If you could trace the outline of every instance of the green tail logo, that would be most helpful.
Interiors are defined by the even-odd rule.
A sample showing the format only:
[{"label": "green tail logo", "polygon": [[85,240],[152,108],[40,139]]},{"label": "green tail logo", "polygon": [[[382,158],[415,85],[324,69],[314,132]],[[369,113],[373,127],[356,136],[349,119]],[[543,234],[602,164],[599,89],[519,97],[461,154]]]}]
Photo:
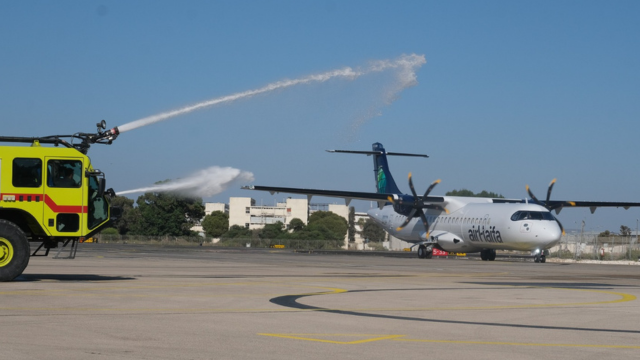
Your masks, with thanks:
[{"label": "green tail logo", "polygon": [[382,166],[379,166],[377,176],[377,187],[378,193],[386,193],[387,182],[385,173]]}]

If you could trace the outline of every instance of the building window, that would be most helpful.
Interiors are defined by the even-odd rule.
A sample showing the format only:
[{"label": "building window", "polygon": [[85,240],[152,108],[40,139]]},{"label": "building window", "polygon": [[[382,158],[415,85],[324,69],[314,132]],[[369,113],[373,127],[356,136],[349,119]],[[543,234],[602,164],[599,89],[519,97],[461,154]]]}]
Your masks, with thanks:
[{"label": "building window", "polygon": [[245,223],[245,228],[247,228],[248,229],[250,225],[249,223]]},{"label": "building window", "polygon": [[250,212],[250,207],[246,207],[245,212],[247,214],[251,213]]}]

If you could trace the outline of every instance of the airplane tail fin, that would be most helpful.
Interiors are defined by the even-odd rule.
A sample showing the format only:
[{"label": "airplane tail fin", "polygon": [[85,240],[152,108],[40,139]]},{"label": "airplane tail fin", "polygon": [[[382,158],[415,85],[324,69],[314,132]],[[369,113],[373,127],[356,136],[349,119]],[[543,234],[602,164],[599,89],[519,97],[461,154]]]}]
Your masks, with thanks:
[{"label": "airplane tail fin", "polygon": [[403,156],[424,157],[428,158],[428,155],[403,153],[387,152],[386,151],[381,143],[374,143],[372,146],[372,151],[360,151],[338,150],[326,150],[329,152],[341,153],[364,154],[368,156],[373,156],[374,160],[374,171],[377,193],[401,194],[390,172],[387,160],[387,155],[392,156]]}]

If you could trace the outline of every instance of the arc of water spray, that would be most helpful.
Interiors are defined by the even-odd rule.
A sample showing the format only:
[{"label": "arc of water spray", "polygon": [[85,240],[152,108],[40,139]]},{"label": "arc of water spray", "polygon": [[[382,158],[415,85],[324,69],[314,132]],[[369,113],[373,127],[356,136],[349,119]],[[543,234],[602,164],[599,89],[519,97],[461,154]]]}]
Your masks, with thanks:
[{"label": "arc of water spray", "polygon": [[197,197],[208,197],[213,196],[222,192],[235,183],[248,183],[254,181],[254,175],[250,172],[244,171],[229,167],[223,167],[213,166],[208,168],[200,170],[184,178],[174,180],[163,183],[141,188],[117,192],[118,195],[122,195],[134,193],[153,192],[171,192],[183,195]]},{"label": "arc of water spray", "polygon": [[426,63],[424,55],[410,54],[412,55],[404,55],[394,60],[380,60],[371,62],[368,66],[363,69],[347,67],[322,73],[291,80],[284,80],[272,83],[260,88],[233,94],[205,101],[174,110],[136,120],[118,127],[120,133],[165,120],[170,118],[215,105],[229,102],[298,85],[307,84],[317,82],[325,82],[334,78],[343,78],[349,80],[354,80],[361,76],[371,73],[384,71],[388,69],[400,69],[399,80],[404,88],[416,84],[416,77],[415,73],[417,69]]}]

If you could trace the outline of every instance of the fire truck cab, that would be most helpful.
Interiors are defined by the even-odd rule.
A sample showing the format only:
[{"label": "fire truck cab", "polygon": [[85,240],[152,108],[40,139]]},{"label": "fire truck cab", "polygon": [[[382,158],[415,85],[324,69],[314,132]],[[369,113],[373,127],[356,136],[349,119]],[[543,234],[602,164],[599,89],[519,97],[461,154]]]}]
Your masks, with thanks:
[{"label": "fire truck cab", "polygon": [[[115,195],[112,189],[105,190],[105,176],[100,170],[94,169],[86,152],[92,143],[110,144],[117,135],[117,128],[103,132],[106,125],[104,119],[98,126],[98,134],[79,133],[65,136],[51,136],[36,138],[0,137],[0,281],[11,281],[21,274],[28,264],[30,256],[47,256],[50,249],[60,247],[56,257],[65,248],[70,251],[66,259],[75,257],[78,241],[99,231],[106,226],[119,209],[112,209],[109,205],[110,198]],[[62,139],[66,137],[81,141],[75,145]],[[5,146],[4,143],[24,143]],[[34,244],[33,252],[29,243]]]}]

